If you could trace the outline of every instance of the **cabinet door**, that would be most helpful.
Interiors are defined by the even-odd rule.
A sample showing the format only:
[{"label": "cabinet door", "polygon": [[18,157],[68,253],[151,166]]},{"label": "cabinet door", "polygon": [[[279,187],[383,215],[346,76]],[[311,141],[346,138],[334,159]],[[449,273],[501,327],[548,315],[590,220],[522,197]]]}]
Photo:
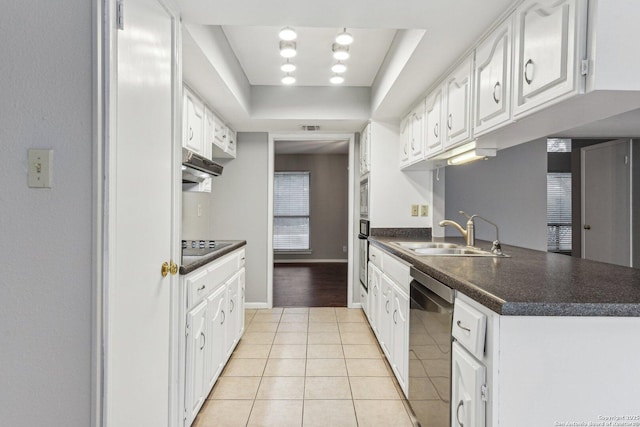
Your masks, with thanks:
[{"label": "cabinet door", "polygon": [[240,276],[240,272],[238,272],[228,281],[226,286],[227,290],[228,310],[228,314],[226,324],[226,355],[228,356],[232,353],[233,349],[239,338],[239,323],[238,314],[240,311],[240,304],[238,303]]},{"label": "cabinet door", "polygon": [[426,155],[428,156],[439,153],[442,149],[442,128],[441,124],[442,100],[442,88],[438,88],[426,98],[425,105],[425,147]]},{"label": "cabinet door", "polygon": [[412,112],[410,116],[411,120],[409,143],[411,152],[410,161],[414,162],[422,159],[424,155],[424,132],[425,104],[423,100]]},{"label": "cabinet door", "polygon": [[219,149],[223,152],[227,150],[227,140],[225,136],[226,127],[220,118],[216,116],[215,118],[214,133],[214,142]]},{"label": "cabinet door", "polygon": [[367,318],[368,319],[370,315],[369,311],[368,300],[368,295],[367,291],[361,283],[359,287],[360,300],[361,306]]},{"label": "cabinet door", "polygon": [[481,44],[476,48],[474,128],[474,135],[477,136],[510,120],[511,78],[511,56],[513,31],[513,20],[509,19],[498,28]]},{"label": "cabinet door", "polygon": [[445,141],[444,146],[447,148],[470,139],[472,135],[471,130],[472,121],[471,118],[471,107],[473,56],[469,56],[445,81],[446,101],[446,112],[444,120],[446,124]]},{"label": "cabinet door", "polygon": [[214,131],[215,133],[215,117],[213,113],[210,109],[205,106],[204,111],[204,128],[203,147],[203,151],[202,155],[207,158],[211,159],[212,155],[212,147],[215,142]]},{"label": "cabinet door", "polygon": [[186,336],[187,343],[186,348],[186,367],[185,390],[185,409],[188,420],[188,425],[194,419],[203,403],[205,397],[205,358],[207,342],[206,327],[207,327],[206,314],[207,303],[206,299],[197,306],[187,313],[186,328],[187,329]]},{"label": "cabinet door", "polygon": [[578,58],[582,58],[583,47],[578,44],[583,38],[583,11],[587,9],[583,0],[528,0],[516,10],[516,44],[514,117],[533,108],[578,90],[579,79],[576,75]]},{"label": "cabinet door", "polygon": [[185,120],[184,127],[183,146],[199,154],[203,154],[204,140],[203,129],[204,131],[204,106],[200,100],[188,89],[185,86],[184,91],[184,118]]},{"label": "cabinet door", "polygon": [[224,321],[226,305],[226,290],[224,286],[221,286],[207,298],[207,336],[209,340],[209,344],[207,348],[205,368],[206,390],[210,390],[224,367],[225,361],[224,347],[225,339],[225,332]]},{"label": "cabinet door", "polygon": [[412,125],[411,114],[402,120],[400,124],[400,165],[401,167],[409,164],[410,160],[411,152],[410,146],[411,130],[411,123]]},{"label": "cabinet door", "polygon": [[380,290],[381,272],[373,263],[368,263],[368,291],[370,320],[370,324],[374,332],[378,334],[379,317],[380,307],[380,302],[381,288]]},{"label": "cabinet door", "polygon": [[454,342],[452,346],[452,375],[451,414],[452,426],[457,427],[471,426],[478,427],[485,427],[485,404],[482,394],[482,388],[485,384],[486,372],[486,368],[475,359],[458,343]]},{"label": "cabinet door", "polygon": [[386,275],[382,274],[381,277],[381,301],[378,327],[379,333],[379,340],[384,353],[388,359],[392,360],[392,352],[393,344],[392,340],[393,336],[392,329],[393,322],[392,318],[393,312],[393,282]]},{"label": "cabinet door", "polygon": [[392,361],[394,370],[399,383],[406,397],[408,394],[408,374],[409,352],[409,297],[403,293],[396,289],[394,292],[392,320],[393,320],[393,342]]},{"label": "cabinet door", "polygon": [[238,342],[244,332],[245,328],[245,294],[246,274],[244,266],[240,271],[238,287],[238,308],[237,312],[238,318],[238,324],[237,328],[238,332]]},{"label": "cabinet door", "polygon": [[227,127],[227,153],[229,157],[234,158],[236,157],[236,136],[237,136],[236,132],[232,130],[233,129]]}]

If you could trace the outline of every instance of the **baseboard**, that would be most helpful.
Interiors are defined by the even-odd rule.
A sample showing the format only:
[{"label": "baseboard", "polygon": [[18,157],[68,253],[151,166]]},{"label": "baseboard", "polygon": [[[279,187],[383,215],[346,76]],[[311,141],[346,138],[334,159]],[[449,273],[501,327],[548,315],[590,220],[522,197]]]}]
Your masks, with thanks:
[{"label": "baseboard", "polygon": [[359,302],[355,302],[348,305],[348,308],[358,308],[362,309],[362,304]]},{"label": "baseboard", "polygon": [[348,259],[285,259],[281,259],[277,260],[274,260],[274,263],[348,263]]},{"label": "baseboard", "polygon": [[244,307],[245,305],[245,309],[267,309],[271,308],[268,303],[249,303],[245,302]]}]

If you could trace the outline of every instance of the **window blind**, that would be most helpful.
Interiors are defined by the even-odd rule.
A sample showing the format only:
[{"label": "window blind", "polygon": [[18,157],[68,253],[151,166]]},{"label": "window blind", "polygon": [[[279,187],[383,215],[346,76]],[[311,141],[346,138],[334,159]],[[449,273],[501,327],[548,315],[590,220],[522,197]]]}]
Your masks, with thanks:
[{"label": "window blind", "polygon": [[547,173],[547,214],[548,234],[547,245],[549,251],[558,252],[566,252],[572,250],[572,221],[571,198],[571,173]]},{"label": "window blind", "polygon": [[273,242],[274,250],[281,251],[310,250],[310,244],[310,205],[309,172],[276,172],[274,180],[274,221]]}]

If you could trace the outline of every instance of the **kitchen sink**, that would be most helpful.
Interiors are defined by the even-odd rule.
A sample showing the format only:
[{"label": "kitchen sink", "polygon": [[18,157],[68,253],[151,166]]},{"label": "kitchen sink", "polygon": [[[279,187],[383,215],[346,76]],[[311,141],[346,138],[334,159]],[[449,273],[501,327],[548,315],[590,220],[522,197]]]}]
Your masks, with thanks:
[{"label": "kitchen sink", "polygon": [[486,257],[509,257],[505,255],[499,255],[478,248],[474,248],[450,243],[432,242],[392,242],[392,244],[396,245],[417,255],[422,256],[443,256]]}]

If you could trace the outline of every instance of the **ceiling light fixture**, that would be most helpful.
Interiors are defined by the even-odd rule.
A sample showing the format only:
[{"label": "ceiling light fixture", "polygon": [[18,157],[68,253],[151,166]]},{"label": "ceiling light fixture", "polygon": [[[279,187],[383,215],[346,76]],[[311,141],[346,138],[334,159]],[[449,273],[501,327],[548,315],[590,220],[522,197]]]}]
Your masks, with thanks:
[{"label": "ceiling light fixture", "polygon": [[281,70],[284,72],[288,73],[292,72],[296,70],[296,65],[292,63],[287,59],[287,62],[283,63],[281,66]]},{"label": "ceiling light fixture", "polygon": [[340,61],[348,59],[350,55],[348,46],[343,46],[336,43],[335,42],[332,46],[333,56],[335,59]]},{"label": "ceiling light fixture", "polygon": [[291,76],[288,72],[281,80],[282,83],[286,85],[290,85],[295,83],[296,81],[295,77]]},{"label": "ceiling light fixture", "polygon": [[280,55],[285,58],[291,58],[295,56],[296,56],[297,52],[296,51],[296,43],[292,41],[280,41],[279,45],[280,51]]},{"label": "ceiling light fixture", "polygon": [[353,36],[345,30],[347,29],[345,27],[342,32],[337,35],[335,39],[336,43],[337,43],[341,45],[350,45],[354,40]]},{"label": "ceiling light fixture", "polygon": [[330,78],[330,82],[333,84],[342,84],[344,81],[344,77],[341,76],[336,74]]},{"label": "ceiling light fixture", "polygon": [[280,30],[279,35],[280,39],[283,40],[288,41],[292,41],[296,39],[297,38],[297,34],[293,28],[289,27],[285,27]]},{"label": "ceiling light fixture", "polygon": [[331,67],[332,72],[337,73],[343,73],[345,72],[347,68],[345,64],[344,64],[339,61]]}]

